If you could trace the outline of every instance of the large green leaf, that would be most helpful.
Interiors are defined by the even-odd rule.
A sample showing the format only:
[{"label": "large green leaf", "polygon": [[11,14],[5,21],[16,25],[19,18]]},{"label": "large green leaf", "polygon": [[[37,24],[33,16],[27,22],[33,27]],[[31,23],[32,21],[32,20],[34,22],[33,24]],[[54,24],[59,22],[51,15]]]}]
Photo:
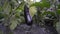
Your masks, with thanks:
[{"label": "large green leaf", "polygon": [[43,2],[43,7],[45,7],[49,8],[50,7],[50,3],[48,2]]},{"label": "large green leaf", "polygon": [[43,4],[39,2],[35,2],[37,3],[34,3],[30,6],[36,6],[37,7],[38,6],[43,8]]},{"label": "large green leaf", "polygon": [[16,19],[11,21],[10,29],[13,30],[16,28],[18,23]]},{"label": "large green leaf", "polygon": [[40,2],[36,2],[30,5],[33,6],[39,6],[41,8],[47,7],[48,9],[50,7],[50,3],[49,2],[45,2],[44,1]]},{"label": "large green leaf", "polygon": [[35,6],[31,7],[30,7],[29,11],[31,16],[33,17],[36,13],[37,11],[35,7]]}]

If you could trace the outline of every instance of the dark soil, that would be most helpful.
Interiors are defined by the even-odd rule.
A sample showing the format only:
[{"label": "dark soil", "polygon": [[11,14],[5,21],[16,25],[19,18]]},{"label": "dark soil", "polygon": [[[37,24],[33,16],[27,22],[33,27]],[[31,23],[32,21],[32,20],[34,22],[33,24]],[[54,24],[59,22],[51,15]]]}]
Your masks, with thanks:
[{"label": "dark soil", "polygon": [[[16,29],[12,31],[14,34],[58,34],[55,28],[51,26],[48,26],[44,27],[38,26],[35,24],[34,24],[31,26],[29,26],[25,24],[20,24],[22,25],[18,25]],[[6,34],[7,34],[6,29],[7,31],[6,27],[5,27],[1,25],[0,26],[0,30],[2,30],[4,34],[5,34],[6,31]]]},{"label": "dark soil", "polygon": [[35,24],[34,24],[31,26],[25,25],[27,24],[21,24],[23,25],[19,25],[14,31],[14,34],[58,34],[55,28],[51,26],[48,26],[44,27],[38,26]]}]

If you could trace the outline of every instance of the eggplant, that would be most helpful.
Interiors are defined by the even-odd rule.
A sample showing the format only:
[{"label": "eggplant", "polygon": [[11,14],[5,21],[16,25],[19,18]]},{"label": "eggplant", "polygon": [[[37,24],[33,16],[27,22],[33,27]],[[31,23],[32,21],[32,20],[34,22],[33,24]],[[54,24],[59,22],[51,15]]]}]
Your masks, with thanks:
[{"label": "eggplant", "polygon": [[24,7],[24,13],[25,21],[27,25],[32,25],[32,21],[33,23],[32,18],[29,12],[29,8],[26,4]]}]

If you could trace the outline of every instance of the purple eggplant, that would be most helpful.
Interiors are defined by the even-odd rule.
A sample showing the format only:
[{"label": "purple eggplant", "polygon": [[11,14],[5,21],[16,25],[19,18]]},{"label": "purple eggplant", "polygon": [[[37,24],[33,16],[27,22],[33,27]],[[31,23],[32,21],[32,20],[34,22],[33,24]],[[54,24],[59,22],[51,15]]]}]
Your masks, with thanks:
[{"label": "purple eggplant", "polygon": [[32,18],[29,12],[29,9],[27,5],[25,5],[24,8],[24,12],[25,20],[27,25],[32,25]]}]

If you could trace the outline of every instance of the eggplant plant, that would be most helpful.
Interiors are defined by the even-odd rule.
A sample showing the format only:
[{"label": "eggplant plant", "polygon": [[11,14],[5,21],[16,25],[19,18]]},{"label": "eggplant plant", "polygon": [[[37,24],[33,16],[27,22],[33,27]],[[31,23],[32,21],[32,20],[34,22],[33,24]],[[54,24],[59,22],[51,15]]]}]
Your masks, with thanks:
[{"label": "eggplant plant", "polygon": [[[50,8],[52,6],[53,3],[53,1],[52,4],[48,0],[43,0],[41,2],[35,2],[35,3],[30,2],[30,3],[28,2],[29,4],[31,3],[31,5],[29,7],[27,5],[25,5],[25,2],[21,0],[22,1],[20,4],[19,0],[10,0],[10,2],[8,2],[8,0],[7,0],[4,2],[4,5],[2,7],[0,7],[0,19],[4,18],[3,24],[4,23],[4,26],[8,26],[8,28],[10,28],[11,30],[14,30],[17,27],[17,25],[20,25],[23,22],[26,23],[27,25],[29,25],[29,26],[33,24],[33,19],[32,18],[36,19],[34,17],[34,15],[36,15],[35,17],[37,18],[35,21],[38,21],[38,25],[39,23],[41,24],[41,23],[45,23],[43,25],[47,25],[48,24],[48,25],[52,25],[53,26],[54,23],[51,23],[51,22],[47,23],[48,22],[48,20],[43,17],[46,16],[47,14],[50,14],[52,15],[55,16],[55,12],[54,11],[56,11],[57,14],[60,15],[60,5],[57,6],[58,8],[56,10],[54,10],[55,8],[53,8],[53,11],[47,11],[50,10]],[[52,20],[52,21],[57,22],[57,19],[54,19],[52,16],[51,18],[53,18],[54,20]],[[3,12],[3,14],[1,14],[1,11]],[[32,10],[30,11],[30,9]],[[24,20],[24,18],[26,19]],[[50,19],[49,21],[51,21]],[[20,14],[23,13],[23,14]],[[36,9],[34,10],[34,9]],[[31,12],[31,11],[33,11]],[[48,16],[48,17],[50,17]],[[40,23],[40,22],[42,22]],[[54,6],[54,5],[53,5]],[[40,9],[39,9],[40,8]],[[3,10],[3,11],[2,10]],[[37,14],[37,15],[36,14]],[[23,15],[23,16],[22,15]],[[47,20],[47,21],[46,21]],[[55,20],[55,21],[54,21]],[[37,23],[37,22],[36,22]]]}]

